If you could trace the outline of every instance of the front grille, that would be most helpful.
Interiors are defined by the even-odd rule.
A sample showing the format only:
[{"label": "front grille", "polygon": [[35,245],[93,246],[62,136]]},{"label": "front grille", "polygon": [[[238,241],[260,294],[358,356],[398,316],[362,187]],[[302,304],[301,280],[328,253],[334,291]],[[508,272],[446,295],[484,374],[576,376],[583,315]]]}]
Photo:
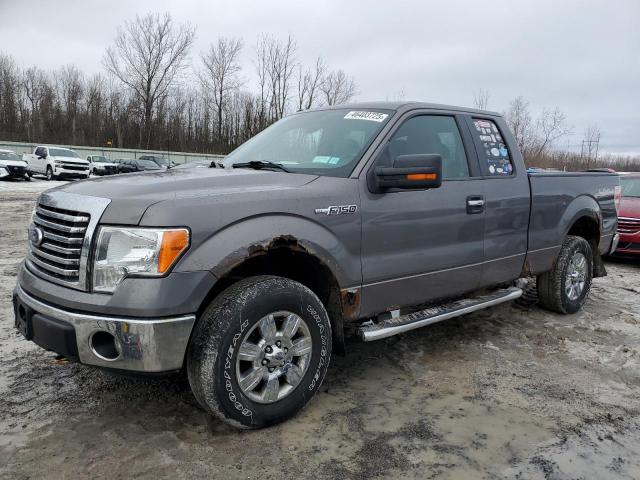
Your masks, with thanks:
[{"label": "front grille", "polygon": [[618,232],[624,234],[634,234],[640,232],[640,219],[623,217],[618,217]]},{"label": "front grille", "polygon": [[81,257],[84,240],[90,220],[90,215],[86,213],[62,209],[41,204],[37,205],[33,221],[34,225],[42,231],[42,239],[38,246],[32,240],[29,255],[29,259],[34,267],[42,273],[67,283],[78,284],[80,280]]},{"label": "front grille", "polygon": [[619,250],[636,250],[640,251],[640,243],[637,243],[630,242],[626,243],[620,243],[617,248]]},{"label": "front grille", "polygon": [[7,166],[5,167],[11,175],[22,175],[26,174],[27,169],[23,166]]},{"label": "front grille", "polygon": [[66,162],[62,162],[59,166],[66,170],[81,171],[85,171],[89,170],[89,166],[75,163]]}]

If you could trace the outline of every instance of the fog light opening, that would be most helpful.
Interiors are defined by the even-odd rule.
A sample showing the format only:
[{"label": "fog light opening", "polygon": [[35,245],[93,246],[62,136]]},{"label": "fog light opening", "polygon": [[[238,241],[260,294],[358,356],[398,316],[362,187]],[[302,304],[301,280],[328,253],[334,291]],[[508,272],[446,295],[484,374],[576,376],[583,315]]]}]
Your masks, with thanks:
[{"label": "fog light opening", "polygon": [[116,360],[120,354],[117,349],[114,336],[108,332],[102,331],[97,331],[91,336],[90,343],[93,353],[100,358],[104,360],[111,361]]}]

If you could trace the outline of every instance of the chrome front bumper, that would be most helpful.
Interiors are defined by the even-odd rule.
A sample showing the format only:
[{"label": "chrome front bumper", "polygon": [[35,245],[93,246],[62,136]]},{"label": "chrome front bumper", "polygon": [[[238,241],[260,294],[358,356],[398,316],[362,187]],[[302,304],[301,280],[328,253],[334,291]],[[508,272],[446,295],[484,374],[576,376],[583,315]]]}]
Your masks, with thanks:
[{"label": "chrome front bumper", "polygon": [[[103,316],[80,313],[63,310],[33,298],[17,284],[15,294],[22,303],[39,315],[64,322],[74,326],[79,362],[89,365],[140,372],[160,372],[177,370],[182,367],[191,332],[195,321],[195,315],[185,315],[171,318],[153,319],[143,319]],[[105,333],[113,337],[116,353],[111,359],[97,353],[92,340],[97,332],[103,332],[102,337],[110,338]]]}]

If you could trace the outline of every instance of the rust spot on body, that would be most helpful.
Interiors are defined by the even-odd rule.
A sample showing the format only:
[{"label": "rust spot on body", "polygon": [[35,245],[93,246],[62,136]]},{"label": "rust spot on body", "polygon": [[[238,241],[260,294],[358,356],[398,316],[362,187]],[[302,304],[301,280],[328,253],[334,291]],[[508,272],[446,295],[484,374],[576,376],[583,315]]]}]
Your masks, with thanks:
[{"label": "rust spot on body", "polygon": [[345,320],[354,320],[359,318],[361,298],[361,292],[360,288],[349,288],[347,289],[342,289],[340,292],[342,308],[342,315]]}]

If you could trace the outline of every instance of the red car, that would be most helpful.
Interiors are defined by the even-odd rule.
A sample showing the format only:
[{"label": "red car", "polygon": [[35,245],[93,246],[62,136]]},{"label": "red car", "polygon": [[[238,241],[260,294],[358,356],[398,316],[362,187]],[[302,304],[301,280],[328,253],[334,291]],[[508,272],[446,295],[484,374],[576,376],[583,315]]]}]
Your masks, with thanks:
[{"label": "red car", "polygon": [[636,255],[640,256],[640,172],[636,173],[621,173],[620,175],[622,194],[620,205],[618,221],[618,232],[620,236],[618,247],[615,253],[623,255]]}]

